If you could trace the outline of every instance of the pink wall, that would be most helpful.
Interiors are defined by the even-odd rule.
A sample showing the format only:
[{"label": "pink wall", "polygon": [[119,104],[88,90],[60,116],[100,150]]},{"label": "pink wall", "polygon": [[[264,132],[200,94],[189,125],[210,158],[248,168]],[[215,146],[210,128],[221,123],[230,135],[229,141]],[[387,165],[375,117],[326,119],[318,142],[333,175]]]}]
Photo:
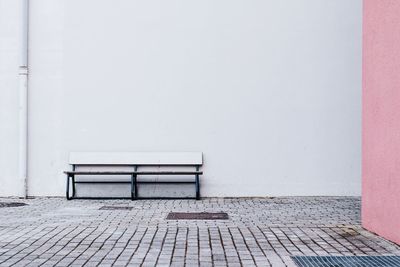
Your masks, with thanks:
[{"label": "pink wall", "polygon": [[363,73],[363,163],[362,216],[363,226],[371,231],[400,244],[400,0],[364,0]]}]

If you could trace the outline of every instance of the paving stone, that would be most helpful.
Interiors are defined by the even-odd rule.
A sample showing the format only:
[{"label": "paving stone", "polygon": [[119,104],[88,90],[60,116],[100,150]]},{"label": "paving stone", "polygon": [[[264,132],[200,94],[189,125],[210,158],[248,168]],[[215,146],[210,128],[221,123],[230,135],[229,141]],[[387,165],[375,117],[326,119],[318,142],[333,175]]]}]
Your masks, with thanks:
[{"label": "paving stone", "polygon": [[[400,255],[400,247],[363,229],[360,224],[360,199],[353,197],[284,197],[280,198],[210,198],[199,201],[191,200],[79,200],[67,201],[61,198],[36,198],[26,200],[27,206],[0,209],[0,266],[193,266],[296,266],[290,256],[343,255]],[[230,220],[165,220],[169,212],[227,212]],[[126,206],[132,208],[125,210],[98,210],[103,206]],[[1,201],[11,201],[4,197]]]}]

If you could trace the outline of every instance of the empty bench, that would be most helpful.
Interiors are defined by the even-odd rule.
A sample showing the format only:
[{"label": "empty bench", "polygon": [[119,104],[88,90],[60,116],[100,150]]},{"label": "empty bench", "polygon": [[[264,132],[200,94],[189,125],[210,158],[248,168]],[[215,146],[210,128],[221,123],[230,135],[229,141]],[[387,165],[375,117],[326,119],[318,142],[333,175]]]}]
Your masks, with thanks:
[{"label": "empty bench", "polygon": [[[145,183],[170,183],[177,184],[182,183],[195,185],[195,199],[200,199],[200,177],[203,173],[200,169],[203,164],[202,152],[173,152],[169,153],[165,152],[126,152],[122,153],[94,152],[74,152],[70,154],[69,163],[71,166],[71,170],[63,172],[67,175],[66,194],[67,200],[76,199],[111,199],[117,197],[76,197],[76,184],[126,184],[130,186],[130,197],[118,197],[118,199],[129,199],[133,200],[138,199],[138,184]],[[171,181],[168,179],[172,176],[193,176],[194,179],[190,181],[185,180]],[[155,176],[160,177],[155,181],[141,181],[137,178],[144,176]],[[95,176],[114,177],[111,179],[89,179],[91,177]],[[129,178],[124,180],[114,179],[119,176]],[[89,177],[85,179],[80,179],[84,176]]]}]

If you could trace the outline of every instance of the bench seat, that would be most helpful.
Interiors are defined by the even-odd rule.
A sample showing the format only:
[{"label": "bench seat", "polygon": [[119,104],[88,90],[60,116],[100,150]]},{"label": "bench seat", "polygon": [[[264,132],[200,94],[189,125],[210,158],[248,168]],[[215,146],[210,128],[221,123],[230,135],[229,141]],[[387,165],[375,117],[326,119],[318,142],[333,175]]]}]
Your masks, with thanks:
[{"label": "bench seat", "polygon": [[[190,183],[195,185],[195,199],[200,199],[200,177],[203,173],[200,169],[203,163],[202,152],[124,152],[120,153],[114,152],[71,152],[69,162],[72,166],[72,170],[64,171],[67,177],[67,183],[66,196],[68,200],[76,198],[85,199],[115,199],[115,197],[76,197],[76,184],[100,184],[104,183],[113,184],[130,184],[131,188],[131,200],[138,199],[138,184],[151,183]],[[180,180],[168,181],[160,178],[155,181],[138,181],[138,176],[147,176],[145,175],[168,176],[194,176],[194,181]],[[106,181],[98,180],[76,180],[76,176],[90,176],[88,175],[97,176],[95,175],[112,176],[130,176],[130,180],[120,181],[112,179]],[[169,170],[162,170],[161,167],[165,167]],[[72,187],[72,196],[69,188]],[[153,168],[150,170],[145,170],[149,167]],[[153,167],[157,167],[155,171]],[[88,170],[84,168],[91,168]]]}]

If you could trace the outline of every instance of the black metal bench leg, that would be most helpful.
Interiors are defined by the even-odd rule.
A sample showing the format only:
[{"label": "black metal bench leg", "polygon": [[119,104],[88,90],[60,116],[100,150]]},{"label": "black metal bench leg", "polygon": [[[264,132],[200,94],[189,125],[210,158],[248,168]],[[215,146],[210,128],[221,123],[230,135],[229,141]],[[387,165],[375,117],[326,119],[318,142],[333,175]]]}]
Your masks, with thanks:
[{"label": "black metal bench leg", "polygon": [[135,192],[134,196],[135,200],[138,199],[138,192],[137,179],[137,175],[134,175],[134,194]]},{"label": "black metal bench leg", "polygon": [[131,200],[133,200],[137,199],[137,190],[136,175],[132,174],[131,179]]},{"label": "black metal bench leg", "polygon": [[195,181],[196,191],[196,200],[200,200],[200,186],[199,175],[196,175]]},{"label": "black metal bench leg", "polygon": [[67,175],[67,179],[66,182],[67,180],[66,189],[66,196],[67,200],[71,200],[71,197],[69,196],[70,194],[69,195],[70,180],[70,175]]},{"label": "black metal bench leg", "polygon": [[75,197],[76,193],[75,180],[75,175],[73,175],[71,176],[72,180],[72,197]]},{"label": "black metal bench leg", "polygon": [[[200,200],[200,181],[199,176],[197,173],[195,176],[195,182],[196,196],[196,200]],[[196,166],[196,171],[199,171],[199,166]]]}]

